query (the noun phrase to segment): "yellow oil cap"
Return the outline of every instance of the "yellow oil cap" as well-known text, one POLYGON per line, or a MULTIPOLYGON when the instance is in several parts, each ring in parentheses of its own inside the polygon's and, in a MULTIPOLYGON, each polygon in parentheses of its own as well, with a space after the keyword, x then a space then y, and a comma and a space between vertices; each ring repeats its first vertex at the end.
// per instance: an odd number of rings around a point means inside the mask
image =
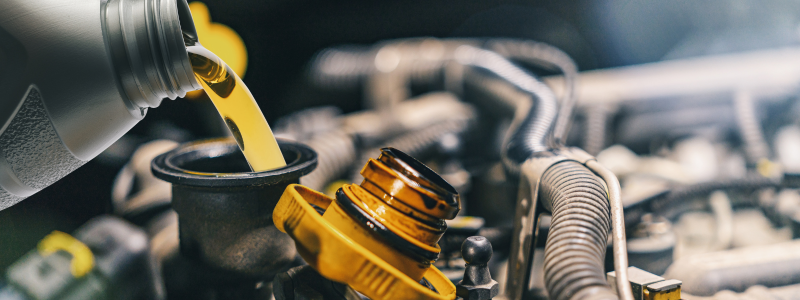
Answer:
POLYGON ((456 287, 432 264, 441 252, 438 243, 447 226, 445 220, 454 218, 460 208, 459 194, 444 179, 418 161, 396 149, 384 148, 379 159, 369 159, 361 174, 366 178, 360 185, 346 184, 336 191, 334 198, 300 185, 289 185, 273 212, 273 220, 278 229, 288 234, 294 239, 299 253, 323 277, 347 284, 371 299, 456 299, 456 287), (315 210, 315 206, 325 211, 321 214, 315 210), (420 282, 427 282, 429 287, 420 282))

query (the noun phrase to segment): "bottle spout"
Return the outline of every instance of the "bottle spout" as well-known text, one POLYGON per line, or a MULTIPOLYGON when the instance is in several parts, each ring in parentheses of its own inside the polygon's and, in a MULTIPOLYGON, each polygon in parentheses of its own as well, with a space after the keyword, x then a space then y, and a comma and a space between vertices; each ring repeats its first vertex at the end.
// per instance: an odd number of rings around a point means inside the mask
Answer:
POLYGON ((186 0, 177 0, 178 15, 180 26, 183 36, 184 42, 187 47, 195 45, 199 40, 193 20, 191 13, 190 8, 186 0))
POLYGON ((184 96, 187 92, 203 88, 193 75, 193 72, 186 48, 188 43, 197 43, 197 35, 189 7, 185 0, 109 0, 105 5, 105 32, 114 66, 118 74, 118 80, 132 106, 143 112, 146 108, 158 107, 164 98, 174 99, 184 96))

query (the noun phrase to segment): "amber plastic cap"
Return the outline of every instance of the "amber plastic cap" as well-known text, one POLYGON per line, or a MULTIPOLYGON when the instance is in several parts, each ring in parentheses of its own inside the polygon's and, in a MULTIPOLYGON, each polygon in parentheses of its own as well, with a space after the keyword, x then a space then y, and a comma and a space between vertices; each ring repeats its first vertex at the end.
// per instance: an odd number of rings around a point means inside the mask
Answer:
POLYGON ((380 188, 384 194, 384 199, 390 197, 427 215, 442 219, 453 219, 460 210, 460 196, 454 188, 436 173, 420 162, 399 150, 392 148, 382 148, 380 157, 376 160, 372 158, 365 166, 361 173, 366 182, 380 188))

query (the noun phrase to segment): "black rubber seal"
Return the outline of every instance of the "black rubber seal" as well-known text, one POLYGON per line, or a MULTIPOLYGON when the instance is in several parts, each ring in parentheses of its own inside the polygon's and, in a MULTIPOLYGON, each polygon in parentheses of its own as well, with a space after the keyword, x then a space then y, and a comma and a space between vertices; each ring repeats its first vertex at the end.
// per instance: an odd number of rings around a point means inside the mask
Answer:
POLYGON ((438 259, 439 252, 432 252, 415 245, 394 233, 373 217, 356 205, 344 192, 341 187, 336 193, 336 200, 345 211, 372 231, 376 233, 385 241, 403 253, 411 257, 420 261, 430 262, 438 259))
MULTIPOLYGON (((434 190, 432 192, 441 196, 449 206, 459 206, 458 193, 452 186, 438 174, 416 159, 401 151, 390 147, 380 149, 383 155, 393 156, 398 164, 405 164, 407 168, 392 168, 397 172, 404 173, 404 175, 408 175, 415 176, 428 181, 434 185, 434 190), (410 174, 412 171, 418 174, 410 174)), ((439 202, 426 196, 422 196, 434 202, 439 202)), ((384 165, 390 163, 383 161, 384 165)), ((430 189, 426 187, 424 188, 430 190, 430 189)))
POLYGON ((246 160, 233 139, 211 139, 184 144, 169 152, 156 157, 151 164, 151 170, 156 177, 174 184, 204 187, 232 187, 266 185, 271 185, 290 180, 294 180, 313 171, 317 164, 317 155, 312 149, 305 145, 291 141, 278 139, 278 143, 287 165, 281 168, 260 172, 251 172, 246 160))

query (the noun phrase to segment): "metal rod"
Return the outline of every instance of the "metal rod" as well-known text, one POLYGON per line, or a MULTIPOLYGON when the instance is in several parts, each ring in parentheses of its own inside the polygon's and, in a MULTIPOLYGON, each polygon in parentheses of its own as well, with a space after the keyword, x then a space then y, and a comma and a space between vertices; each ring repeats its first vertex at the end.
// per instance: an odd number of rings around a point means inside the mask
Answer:
POLYGON ((603 178, 607 185, 611 210, 612 224, 612 235, 613 249, 614 265, 616 277, 617 292, 621 300, 634 300, 632 289, 627 274, 628 264, 625 228, 625 222, 624 218, 620 184, 615 174, 607 169, 595 160, 586 162, 586 166, 603 178))

